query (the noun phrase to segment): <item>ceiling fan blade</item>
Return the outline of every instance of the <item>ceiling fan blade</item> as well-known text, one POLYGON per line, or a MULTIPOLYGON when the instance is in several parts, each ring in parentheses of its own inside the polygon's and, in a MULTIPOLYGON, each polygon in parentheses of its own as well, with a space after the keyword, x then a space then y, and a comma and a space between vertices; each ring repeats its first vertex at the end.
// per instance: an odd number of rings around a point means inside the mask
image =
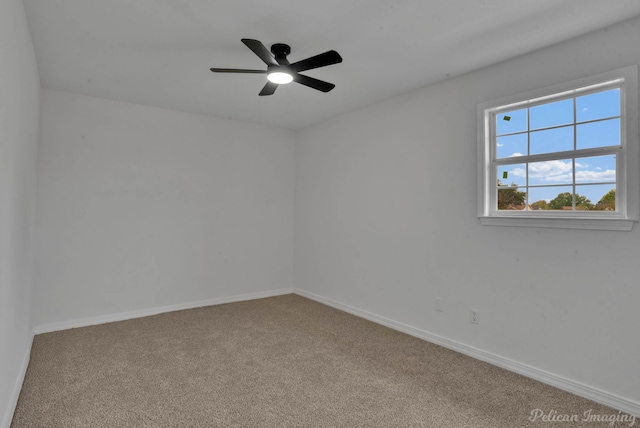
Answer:
POLYGON ((264 62, 268 65, 278 65, 278 63, 265 46, 260 41, 252 39, 241 39, 242 42, 250 49, 264 62))
POLYGON ((264 74, 268 71, 264 70, 258 70, 242 69, 220 68, 212 68, 210 69, 212 72, 223 73, 243 73, 260 74, 264 74))
POLYGON ((269 81, 266 84, 258 95, 263 96, 271 95, 274 93, 278 86, 278 84, 269 81))
POLYGON ((313 69, 342 62, 342 58, 335 50, 331 50, 321 54, 299 61, 290 65, 289 67, 292 71, 297 72, 313 69))
POLYGON ((334 84, 317 79, 302 75, 298 74, 293 74, 293 80, 301 84, 323 92, 328 92, 332 90, 335 86, 334 84))

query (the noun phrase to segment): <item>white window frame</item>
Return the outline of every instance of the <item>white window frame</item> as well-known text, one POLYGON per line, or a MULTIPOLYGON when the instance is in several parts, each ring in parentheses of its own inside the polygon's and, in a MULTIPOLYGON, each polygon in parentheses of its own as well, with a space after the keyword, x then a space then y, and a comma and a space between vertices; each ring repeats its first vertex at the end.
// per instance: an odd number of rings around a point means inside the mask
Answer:
MULTIPOLYGON (((478 216, 482 225, 614 230, 628 231, 632 229, 634 222, 638 221, 640 212, 639 138, 638 117, 638 66, 634 65, 608 72, 478 104, 478 216), (495 117, 498 113, 552 102, 564 98, 569 98, 598 91, 612 84, 619 85, 621 100, 621 147, 615 147, 616 163, 616 212, 586 212, 578 211, 562 212, 537 210, 537 211, 497 210, 497 195, 495 117)), ((559 153, 552 153, 548 158, 557 158, 559 153)), ((611 154, 611 148, 606 148, 603 154, 611 154)), ((545 155, 537 155, 536 158, 545 159, 545 155)), ((571 158, 573 151, 564 153, 571 158)), ((593 149, 594 155, 598 154, 598 149, 593 149)))

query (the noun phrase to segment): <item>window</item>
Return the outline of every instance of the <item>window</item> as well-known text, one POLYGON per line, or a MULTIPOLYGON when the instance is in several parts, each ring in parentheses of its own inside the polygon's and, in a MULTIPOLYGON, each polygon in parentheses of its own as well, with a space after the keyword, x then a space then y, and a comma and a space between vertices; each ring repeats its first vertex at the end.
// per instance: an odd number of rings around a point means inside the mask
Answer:
POLYGON ((638 98, 637 65, 599 75, 478 105, 478 215, 483 225, 496 225, 621 230, 631 230, 634 221, 638 220, 640 188, 638 170, 638 98))

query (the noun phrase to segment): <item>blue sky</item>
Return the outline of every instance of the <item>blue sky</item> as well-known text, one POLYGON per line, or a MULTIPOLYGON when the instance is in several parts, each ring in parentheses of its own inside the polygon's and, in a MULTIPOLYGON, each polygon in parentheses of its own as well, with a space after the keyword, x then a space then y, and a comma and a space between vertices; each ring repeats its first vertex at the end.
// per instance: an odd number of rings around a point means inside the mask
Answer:
MULTIPOLYGON (((612 89, 576 98, 576 126, 574 126, 574 114, 573 99, 563 100, 529 108, 530 136, 530 143, 528 148, 527 117, 527 108, 503 113, 496 115, 497 151, 497 158, 506 158, 573 150, 575 140, 577 150, 605 146, 616 146, 620 144, 620 89, 612 89), (581 123, 581 122, 597 120, 596 122, 581 123)), ((610 155, 577 158, 574 163, 572 159, 565 159, 500 166, 498 170, 498 178, 504 183, 514 183, 524 187, 526 183, 526 173, 528 168, 530 186, 542 185, 552 187, 529 187, 529 203, 543 199, 548 201, 563 192, 572 192, 572 180, 574 167, 578 194, 585 196, 596 204, 605 193, 615 188, 616 168, 616 156, 610 155)))

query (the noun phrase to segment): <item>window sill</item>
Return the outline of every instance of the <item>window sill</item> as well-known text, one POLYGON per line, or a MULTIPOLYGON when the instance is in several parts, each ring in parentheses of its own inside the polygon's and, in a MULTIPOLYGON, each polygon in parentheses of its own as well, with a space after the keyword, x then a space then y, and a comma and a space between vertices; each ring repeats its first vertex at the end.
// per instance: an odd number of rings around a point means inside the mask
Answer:
POLYGON ((481 225, 492 226, 533 227, 550 228, 575 229, 594 230, 627 231, 631 231, 633 227, 634 221, 626 219, 580 218, 568 218, 548 217, 544 218, 485 216, 480 218, 481 225))

